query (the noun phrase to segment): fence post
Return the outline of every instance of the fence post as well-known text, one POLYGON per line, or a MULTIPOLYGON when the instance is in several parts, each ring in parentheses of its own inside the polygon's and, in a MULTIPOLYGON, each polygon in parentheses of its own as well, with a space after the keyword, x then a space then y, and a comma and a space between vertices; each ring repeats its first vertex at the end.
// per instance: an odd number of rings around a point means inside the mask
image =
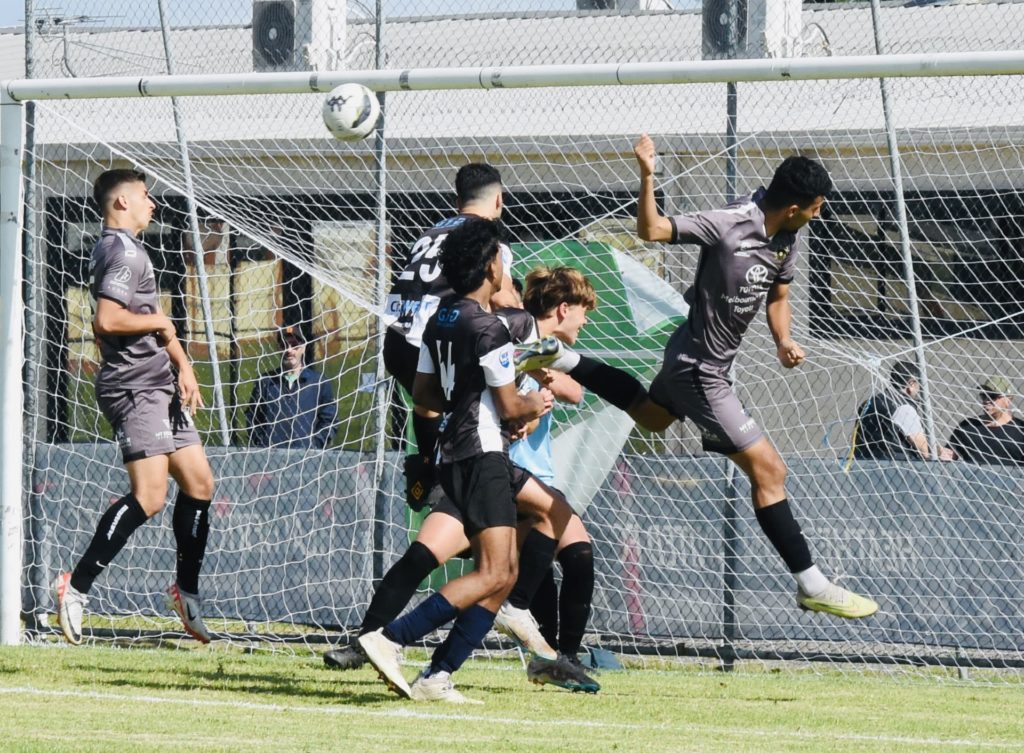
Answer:
MULTIPOLYGON (((916 360, 920 376, 921 400, 925 418, 925 427, 929 449, 933 459, 938 459, 938 446, 921 326, 919 302, 917 296, 904 194, 900 155, 890 103, 887 78, 879 79, 892 179, 894 190, 904 272, 904 280, 909 298, 908 305, 911 314, 912 330, 916 360)), ((879 0, 871 0, 872 20, 876 54, 883 55, 883 44, 879 17, 880 13, 879 0)))
MULTIPOLYGON (((183 172, 185 194, 188 212, 206 338, 208 343, 213 385, 213 402, 219 423, 221 444, 229 446, 231 433, 227 418, 217 350, 216 335, 213 324, 204 256, 199 228, 184 116, 181 111, 177 97, 172 97, 171 101, 176 133, 183 172)), ((170 76, 174 74, 169 25, 165 9, 165 0, 158 0, 158 5, 167 71, 170 76)))

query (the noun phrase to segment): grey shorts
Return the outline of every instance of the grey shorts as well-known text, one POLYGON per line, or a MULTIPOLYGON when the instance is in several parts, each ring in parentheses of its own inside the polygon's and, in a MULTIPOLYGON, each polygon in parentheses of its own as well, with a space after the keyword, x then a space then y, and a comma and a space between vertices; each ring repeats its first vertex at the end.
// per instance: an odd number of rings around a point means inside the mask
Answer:
POLYGON ((681 420, 689 419, 697 426, 701 434, 703 450, 729 455, 746 450, 763 437, 763 432, 744 407, 727 377, 696 364, 676 361, 666 363, 650 385, 649 398, 681 420))
POLYGON ((98 406, 111 425, 125 463, 162 454, 169 454, 188 446, 202 443, 191 418, 182 408, 179 395, 175 384, 158 387, 133 389, 105 389, 96 391, 98 406))

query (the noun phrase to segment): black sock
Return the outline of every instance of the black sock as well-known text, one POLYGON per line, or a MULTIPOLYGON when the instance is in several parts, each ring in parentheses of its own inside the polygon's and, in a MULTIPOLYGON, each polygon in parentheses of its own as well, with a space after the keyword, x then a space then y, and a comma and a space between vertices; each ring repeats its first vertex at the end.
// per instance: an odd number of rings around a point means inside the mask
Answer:
POLYGON ((558 648, 558 590, 555 582, 553 568, 549 568, 538 588, 530 605, 530 610, 537 622, 542 635, 552 648, 558 648))
POLYGON ((433 553, 422 543, 414 541, 399 560, 389 569, 375 590, 359 631, 360 635, 373 631, 386 625, 396 618, 414 595, 418 586, 439 564, 433 553))
POLYGON ((813 565, 807 542, 798 523, 793 516, 787 498, 778 503, 755 510, 756 517, 763 531, 792 573, 802 572, 813 565))
POLYGON ((413 431, 416 441, 418 453, 429 461, 433 462, 440 431, 441 420, 440 416, 429 418, 420 415, 414 412, 412 417, 413 431))
POLYGON ((573 656, 578 653, 589 620, 594 587, 594 571, 593 548, 591 542, 578 542, 564 548, 557 557, 562 568, 562 584, 559 602, 561 627, 559 645, 560 652, 573 656))
POLYGON ((211 501, 196 499, 179 490, 176 500, 172 520, 177 552, 177 583, 180 589, 191 594, 198 594, 198 579, 205 553, 209 531, 209 512, 211 501))
POLYGON ((88 593, 97 577, 121 550, 132 533, 149 518, 133 494, 129 493, 110 506, 102 516, 92 539, 85 553, 73 571, 70 581, 72 587, 83 594, 88 593))
POLYGON ((550 570, 554 557, 557 541, 541 533, 535 529, 531 529, 524 540, 520 556, 518 578, 508 598, 509 603, 514 607, 521 609, 529 609, 532 600, 546 573, 550 570))
POLYGON ((568 373, 574 379, 585 388, 624 412, 647 396, 646 390, 636 378, 622 370, 585 356, 580 356, 579 364, 568 373))

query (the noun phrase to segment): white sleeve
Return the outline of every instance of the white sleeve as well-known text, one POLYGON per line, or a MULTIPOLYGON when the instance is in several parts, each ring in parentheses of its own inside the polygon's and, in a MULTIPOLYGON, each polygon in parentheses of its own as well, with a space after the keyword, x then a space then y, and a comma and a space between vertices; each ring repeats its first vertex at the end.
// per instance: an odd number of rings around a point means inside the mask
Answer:
POLYGON ((915 435, 923 433, 923 427, 919 416, 915 408, 908 404, 902 404, 893 413, 893 422, 907 438, 915 435))
POLYGON ((507 276, 511 276, 511 270, 513 262, 513 257, 511 247, 503 243, 498 247, 501 254, 503 267, 507 276))
POLYGON ((417 372, 427 374, 435 374, 435 368, 427 345, 425 342, 420 345, 417 367, 417 372))
POLYGON ((513 347, 511 343, 506 343, 480 357, 479 363, 484 372, 486 384, 490 387, 498 387, 515 382, 515 369, 513 363, 513 347))

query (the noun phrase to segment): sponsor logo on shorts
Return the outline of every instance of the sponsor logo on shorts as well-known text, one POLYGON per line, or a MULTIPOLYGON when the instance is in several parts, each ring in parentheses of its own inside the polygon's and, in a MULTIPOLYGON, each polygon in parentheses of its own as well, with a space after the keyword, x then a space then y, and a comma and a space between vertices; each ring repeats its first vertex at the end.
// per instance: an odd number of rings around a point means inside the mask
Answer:
POLYGON ((740 425, 739 430, 742 433, 747 433, 753 430, 756 426, 756 422, 752 419, 748 419, 747 421, 740 425))
POLYGON ((130 448, 132 443, 130 437, 123 431, 125 430, 119 428, 115 433, 115 440, 122 450, 130 448))

